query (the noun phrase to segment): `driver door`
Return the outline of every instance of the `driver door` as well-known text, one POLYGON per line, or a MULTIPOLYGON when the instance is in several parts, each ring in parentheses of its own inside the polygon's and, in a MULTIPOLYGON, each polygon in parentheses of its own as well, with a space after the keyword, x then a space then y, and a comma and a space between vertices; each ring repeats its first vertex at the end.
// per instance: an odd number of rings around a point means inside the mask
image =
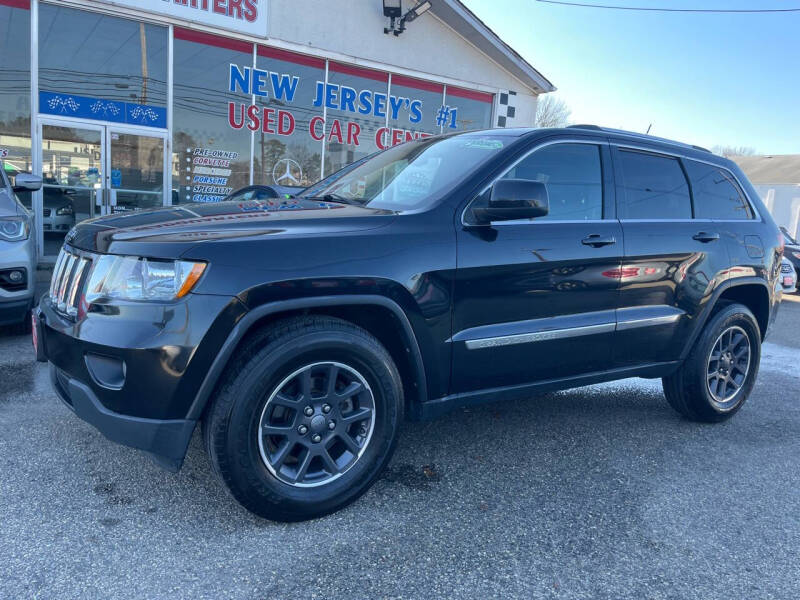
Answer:
POLYGON ((541 142, 534 150, 509 168, 503 177, 545 182, 549 197, 549 214, 535 219, 497 222, 483 226, 470 226, 470 208, 488 201, 488 192, 481 195, 466 210, 458 230, 458 266, 455 283, 453 325, 453 393, 465 393, 559 379, 612 368, 619 280, 623 249, 622 230, 614 212, 614 190, 610 154, 607 143, 599 140, 571 140, 541 142))

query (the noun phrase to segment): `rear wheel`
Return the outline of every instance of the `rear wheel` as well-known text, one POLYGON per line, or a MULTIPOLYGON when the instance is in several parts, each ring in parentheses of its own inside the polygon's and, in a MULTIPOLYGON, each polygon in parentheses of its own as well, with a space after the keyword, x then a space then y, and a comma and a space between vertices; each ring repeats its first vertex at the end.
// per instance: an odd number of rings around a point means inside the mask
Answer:
POLYGON ((759 326, 752 312, 742 304, 728 304, 711 317, 682 366, 673 374, 662 379, 666 399, 676 411, 692 420, 707 422, 718 422, 728 419, 740 409, 751 392, 756 380, 760 361, 761 343, 759 326))
POLYGON ((228 370, 219 392, 203 423, 205 441, 215 470, 235 498, 250 511, 269 519, 294 522, 323 515, 348 505, 369 488, 389 460, 394 449, 403 404, 400 379, 389 353, 370 333, 348 322, 329 317, 313 316, 285 320, 254 335, 228 370))

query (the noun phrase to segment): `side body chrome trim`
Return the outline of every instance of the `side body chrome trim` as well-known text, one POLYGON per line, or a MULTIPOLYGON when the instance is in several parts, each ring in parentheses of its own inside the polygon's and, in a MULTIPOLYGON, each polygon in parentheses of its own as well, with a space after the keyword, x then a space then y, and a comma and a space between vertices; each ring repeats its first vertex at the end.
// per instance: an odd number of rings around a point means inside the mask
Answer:
POLYGON ((456 334, 448 341, 452 342, 463 341, 468 350, 475 350, 519 344, 554 340, 655 326, 676 323, 686 312, 678 308, 666 305, 621 308, 616 311, 604 311, 538 319, 477 327, 462 331, 456 334), (567 327, 558 327, 569 322, 583 322, 583 324, 567 327), (487 334, 504 332, 498 335, 487 334))
POLYGON ((677 322, 686 312, 678 308, 666 305, 655 305, 653 306, 636 307, 622 308, 617 310, 617 320, 616 331, 622 331, 644 327, 673 323, 677 322))
POLYGON ((468 350, 479 349, 525 343, 551 340, 603 333, 608 333, 614 331, 615 327, 615 323, 607 323, 605 324, 593 325, 546 331, 524 334, 519 334, 472 340, 467 340, 465 343, 468 350))

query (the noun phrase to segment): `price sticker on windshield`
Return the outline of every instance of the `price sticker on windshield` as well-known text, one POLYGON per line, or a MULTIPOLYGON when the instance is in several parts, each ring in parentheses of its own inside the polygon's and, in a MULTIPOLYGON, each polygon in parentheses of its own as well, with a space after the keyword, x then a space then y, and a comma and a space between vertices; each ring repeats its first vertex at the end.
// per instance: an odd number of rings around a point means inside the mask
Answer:
POLYGON ((485 150, 498 150, 503 148, 503 144, 501 141, 494 139, 481 138, 477 139, 468 139, 463 147, 485 150))

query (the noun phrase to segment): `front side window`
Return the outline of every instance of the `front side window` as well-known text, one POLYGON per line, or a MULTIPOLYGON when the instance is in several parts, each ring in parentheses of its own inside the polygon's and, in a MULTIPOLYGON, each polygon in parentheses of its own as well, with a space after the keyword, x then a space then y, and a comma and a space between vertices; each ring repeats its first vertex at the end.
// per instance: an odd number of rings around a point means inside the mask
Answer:
POLYGON ((620 150, 619 156, 622 175, 621 190, 619 197, 619 218, 624 219, 692 219, 692 210, 688 184, 678 159, 635 151, 620 150))
POLYGON ((546 184, 549 200, 549 213, 545 216, 535 220, 602 220, 603 191, 601 159, 599 146, 592 144, 563 143, 544 147, 528 156, 506 173, 504 178, 538 181, 546 184))
POLYGON ((695 217, 704 219, 743 220, 752 218, 750 207, 741 190, 730 173, 715 166, 690 160, 686 160, 684 164, 692 184, 695 210, 695 217))
POLYGON ((428 138, 405 143, 374 155, 342 176, 329 178, 327 186, 323 182, 302 193, 300 197, 318 197, 328 201, 334 201, 400 211, 423 209, 432 205, 447 192, 494 156, 508 143, 509 137, 476 134, 441 138, 428 138))

